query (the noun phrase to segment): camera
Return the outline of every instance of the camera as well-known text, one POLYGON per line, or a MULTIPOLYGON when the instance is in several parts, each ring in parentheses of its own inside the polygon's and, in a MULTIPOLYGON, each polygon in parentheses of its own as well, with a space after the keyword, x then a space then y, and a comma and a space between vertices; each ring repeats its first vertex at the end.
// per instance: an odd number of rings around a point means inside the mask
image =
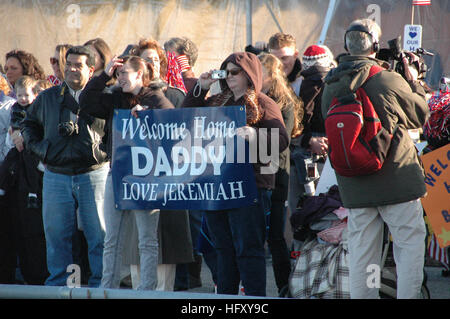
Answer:
POLYGON ((377 58, 394 64, 393 69, 398 73, 402 75, 402 77, 406 79, 403 61, 402 61, 405 56, 408 60, 409 64, 415 67, 418 72, 419 79, 424 79, 428 70, 427 66, 424 61, 423 56, 426 55, 433 56, 434 54, 429 52, 422 48, 417 48, 415 52, 407 51, 401 49, 401 36, 387 41, 389 48, 381 48, 377 55, 377 58), (413 54, 419 58, 419 61, 413 61, 413 54))
POLYGON ((227 71, 225 70, 214 70, 211 75, 211 78, 214 79, 226 79, 227 75, 227 71))
POLYGON ((124 57, 129 55, 132 54, 132 51, 135 47, 135 45, 131 44, 129 44, 122 53, 119 57, 120 58, 124 58, 124 57))
POLYGON ((61 136, 65 137, 70 136, 74 134, 78 134, 79 130, 78 124, 73 122, 74 121, 69 121, 67 122, 59 123, 58 126, 58 134, 61 136))
POLYGON ((319 178, 320 177, 317 165, 317 161, 316 163, 313 158, 308 158, 303 162, 305 163, 306 175, 306 180, 309 181, 313 181, 319 178))

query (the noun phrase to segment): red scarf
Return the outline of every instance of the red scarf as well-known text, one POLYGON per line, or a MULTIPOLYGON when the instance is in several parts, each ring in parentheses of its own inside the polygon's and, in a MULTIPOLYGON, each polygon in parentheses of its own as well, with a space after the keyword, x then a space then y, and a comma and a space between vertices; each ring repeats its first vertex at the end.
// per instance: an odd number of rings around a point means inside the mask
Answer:
POLYGON ((180 89, 187 93, 187 90, 184 84, 184 82, 182 78, 180 68, 178 64, 174 54, 170 52, 167 52, 167 57, 168 63, 167 68, 166 81, 169 85, 180 89))

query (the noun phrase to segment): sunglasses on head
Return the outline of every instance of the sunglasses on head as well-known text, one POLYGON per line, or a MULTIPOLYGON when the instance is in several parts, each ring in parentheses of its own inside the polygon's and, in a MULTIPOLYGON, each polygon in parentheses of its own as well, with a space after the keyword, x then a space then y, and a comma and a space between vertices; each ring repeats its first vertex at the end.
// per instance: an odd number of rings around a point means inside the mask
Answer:
POLYGON ((50 59, 50 63, 53 64, 58 64, 59 60, 57 58, 51 57, 50 59))

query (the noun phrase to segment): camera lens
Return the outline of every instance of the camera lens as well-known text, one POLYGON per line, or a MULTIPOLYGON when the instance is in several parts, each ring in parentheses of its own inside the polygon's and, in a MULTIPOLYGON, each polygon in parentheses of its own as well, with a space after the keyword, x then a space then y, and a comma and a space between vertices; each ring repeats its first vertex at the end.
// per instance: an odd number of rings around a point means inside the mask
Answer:
POLYGON ((77 124, 75 124, 72 122, 63 122, 58 125, 58 133, 60 136, 64 136, 64 137, 72 135, 74 132, 78 133, 77 124))

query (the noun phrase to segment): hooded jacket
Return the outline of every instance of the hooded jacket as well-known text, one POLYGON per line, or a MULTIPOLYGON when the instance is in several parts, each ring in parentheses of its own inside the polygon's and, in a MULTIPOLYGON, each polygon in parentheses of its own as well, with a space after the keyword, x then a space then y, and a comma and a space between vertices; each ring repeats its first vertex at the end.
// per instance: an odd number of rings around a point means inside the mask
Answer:
MULTIPOLYGON (((418 84, 409 84, 397 73, 389 70, 385 70, 371 77, 363 86, 379 117, 382 125, 393 136, 390 148, 382 168, 374 174, 361 176, 347 177, 336 175, 341 197, 345 208, 362 208, 396 204, 413 200, 421 197, 426 194, 423 169, 413 142, 408 133, 408 129, 421 128, 429 115, 424 89, 418 84)), ((382 61, 373 58, 362 56, 343 56, 337 68, 331 70, 325 78, 325 85, 322 97, 322 114, 325 119, 333 96, 339 96, 339 92, 349 87, 353 89, 365 81, 372 65, 382 65, 382 61)))
MULTIPOLYGON (((182 106, 184 107, 211 106, 221 106, 246 105, 247 124, 257 130, 264 128, 268 128, 267 148, 269 153, 271 144, 270 135, 270 129, 278 129, 279 133, 277 143, 280 153, 288 147, 289 139, 279 106, 268 96, 261 92, 262 86, 262 66, 257 56, 249 52, 238 52, 232 54, 225 59, 221 65, 220 69, 225 70, 228 63, 232 63, 241 68, 245 73, 251 84, 252 90, 248 90, 244 96, 235 101, 225 79, 220 80, 220 85, 223 92, 205 99, 208 90, 203 90, 198 97, 194 97, 193 92, 195 88, 189 91, 182 106)), ((275 173, 271 174, 261 174, 261 167, 270 165, 267 163, 261 163, 258 153, 258 162, 253 164, 257 188, 273 189, 275 185, 275 173)))

